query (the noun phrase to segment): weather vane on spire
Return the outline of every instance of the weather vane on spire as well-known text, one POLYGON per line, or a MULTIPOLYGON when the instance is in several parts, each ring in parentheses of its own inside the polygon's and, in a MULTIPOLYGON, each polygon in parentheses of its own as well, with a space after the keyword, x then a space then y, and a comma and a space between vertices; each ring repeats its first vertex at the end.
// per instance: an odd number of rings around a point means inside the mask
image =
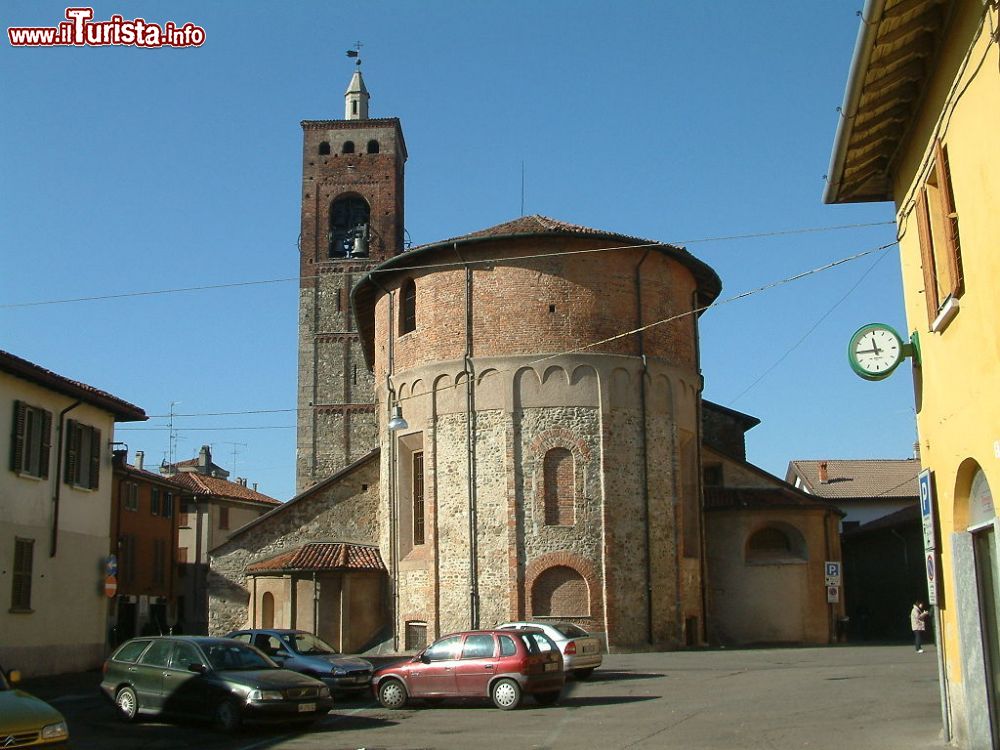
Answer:
POLYGON ((354 49, 347 50, 346 54, 350 58, 356 58, 356 65, 360 67, 361 63, 360 52, 363 45, 361 41, 356 41, 354 45, 354 49))

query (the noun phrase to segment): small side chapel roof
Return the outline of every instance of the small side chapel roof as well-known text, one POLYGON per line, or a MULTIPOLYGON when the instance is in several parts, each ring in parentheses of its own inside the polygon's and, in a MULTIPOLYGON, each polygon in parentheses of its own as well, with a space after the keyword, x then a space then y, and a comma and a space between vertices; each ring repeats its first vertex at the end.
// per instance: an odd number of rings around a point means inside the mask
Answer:
POLYGON ((373 546, 345 543, 316 542, 306 544, 268 559, 247 566, 247 573, 280 573, 298 571, 369 570, 382 571, 386 569, 377 547, 373 546))

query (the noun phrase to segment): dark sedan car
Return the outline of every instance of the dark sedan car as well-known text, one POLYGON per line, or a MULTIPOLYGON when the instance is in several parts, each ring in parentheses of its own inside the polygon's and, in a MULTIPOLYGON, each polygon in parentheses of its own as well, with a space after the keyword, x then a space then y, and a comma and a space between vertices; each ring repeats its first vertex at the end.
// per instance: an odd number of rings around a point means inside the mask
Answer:
POLYGON ((565 682, 562 659, 557 647, 542 631, 525 629, 514 631, 473 631, 446 635, 408 661, 377 670, 373 678, 373 690, 383 707, 402 708, 410 697, 435 701, 447 698, 490 698, 498 708, 509 710, 518 707, 524 693, 532 695, 536 702, 546 705, 558 701, 565 682))
POLYGON ((317 680, 280 667, 256 649, 234 640, 208 637, 172 636, 133 639, 120 646, 104 664, 101 691, 116 704, 120 718, 129 722, 141 714, 166 714, 207 718, 228 730, 235 730, 245 721, 313 721, 327 714, 332 706, 329 689, 317 680))
POLYGON ((374 670, 372 664, 363 658, 341 654, 333 647, 318 637, 306 631, 290 629, 248 629, 233 632, 226 636, 255 646, 282 667, 319 679, 333 691, 347 692, 368 690, 374 670))

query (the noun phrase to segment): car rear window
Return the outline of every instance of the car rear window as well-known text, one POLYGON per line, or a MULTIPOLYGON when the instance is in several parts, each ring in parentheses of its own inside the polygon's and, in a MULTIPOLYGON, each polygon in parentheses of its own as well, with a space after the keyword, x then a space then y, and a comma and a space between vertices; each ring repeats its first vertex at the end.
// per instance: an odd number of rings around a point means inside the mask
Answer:
POLYGON ((553 627, 568 638, 578 638, 590 636, 587 632, 581 628, 571 623, 564 623, 556 623, 553 627))
POLYGON ((534 655, 547 652, 553 650, 557 650, 554 642, 541 632, 528 632, 526 633, 520 633, 519 636, 530 654, 534 655))
POLYGON ((134 640, 126 643, 121 646, 112 658, 117 661, 133 663, 137 660, 139 656, 149 643, 149 640, 134 640))

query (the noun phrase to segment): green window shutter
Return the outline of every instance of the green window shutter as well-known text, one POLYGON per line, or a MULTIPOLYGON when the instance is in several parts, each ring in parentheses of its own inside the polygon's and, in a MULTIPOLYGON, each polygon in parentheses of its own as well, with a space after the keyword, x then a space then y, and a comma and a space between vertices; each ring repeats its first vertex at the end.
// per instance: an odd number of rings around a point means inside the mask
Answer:
POLYGON ((74 484, 78 476, 78 457, 80 442, 80 436, 77 422, 73 420, 67 420, 65 427, 65 438, 66 442, 64 478, 64 482, 71 485, 74 484))
POLYGON ((90 483, 89 485, 91 489, 97 489, 99 485, 99 481, 100 461, 102 452, 101 431, 96 428, 91 428, 90 477, 90 483))
POLYGON ((11 456, 11 462, 10 467, 12 471, 17 472, 21 471, 23 465, 26 412, 27 411, 25 403, 18 400, 14 402, 14 417, 12 429, 11 456))
POLYGON ((44 479, 49 477, 52 418, 52 413, 45 410, 41 410, 42 419, 41 438, 41 445, 39 463, 39 476, 44 479))

